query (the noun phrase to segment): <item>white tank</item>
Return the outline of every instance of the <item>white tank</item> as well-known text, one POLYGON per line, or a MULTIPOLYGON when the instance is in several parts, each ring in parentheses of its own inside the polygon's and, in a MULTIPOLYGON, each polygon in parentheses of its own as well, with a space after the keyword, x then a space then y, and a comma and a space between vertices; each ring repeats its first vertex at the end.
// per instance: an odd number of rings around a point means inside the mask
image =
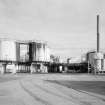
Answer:
POLYGON ((41 61, 45 61, 44 57, 45 59, 44 55, 45 56, 44 44, 41 44, 40 53, 40 59, 41 61))
POLYGON ((103 71, 105 71, 105 59, 103 59, 103 71))
POLYGON ((100 71, 102 71, 102 60, 100 59, 96 59, 96 65, 95 65, 98 73, 99 70, 100 71))
POLYGON ((0 42, 0 61, 2 57, 1 54, 2 54, 1 49, 1 39, 0 42))
POLYGON ((44 51, 45 53, 44 48, 42 43, 41 43, 37 43, 36 46, 36 61, 44 61, 44 51))
POLYGON ((1 60, 9 60, 16 61, 16 45, 15 41, 10 41, 12 40, 6 41, 8 40, 4 40, 0 41, 0 52, 1 58, 0 56, 1 60))
POLYGON ((94 67, 94 62, 95 64, 94 58, 94 54, 96 53, 89 53, 88 59, 90 64, 91 64, 92 67, 94 67))
POLYGON ((38 43, 36 43, 36 61, 37 61, 41 60, 39 58, 40 53, 39 55, 40 52, 40 48, 42 46, 38 43))
POLYGON ((98 71, 96 72, 101 71, 102 71, 103 66, 102 68, 103 63, 102 60, 104 57, 103 58, 103 53, 99 53, 93 52, 95 53, 90 53, 89 56, 89 62, 91 65, 93 67, 98 71))
POLYGON ((29 45, 27 44, 22 43, 24 44, 20 44, 20 61, 29 61, 29 45))
POLYGON ((45 50, 45 61, 50 62, 50 50, 46 45, 45 50))
POLYGON ((32 44, 32 53, 33 61, 49 61, 50 59, 50 53, 49 49, 46 44, 42 43, 36 43, 32 44))
POLYGON ((103 53, 94 53, 94 59, 103 59, 104 57, 103 53))

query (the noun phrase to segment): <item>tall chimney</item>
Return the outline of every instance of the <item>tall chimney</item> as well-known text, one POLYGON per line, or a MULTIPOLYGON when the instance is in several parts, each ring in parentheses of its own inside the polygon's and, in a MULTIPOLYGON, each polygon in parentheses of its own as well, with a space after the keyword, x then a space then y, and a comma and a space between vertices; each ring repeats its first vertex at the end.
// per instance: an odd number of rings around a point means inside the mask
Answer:
POLYGON ((100 42, 99 29, 99 15, 97 15, 97 52, 101 51, 100 50, 100 42))

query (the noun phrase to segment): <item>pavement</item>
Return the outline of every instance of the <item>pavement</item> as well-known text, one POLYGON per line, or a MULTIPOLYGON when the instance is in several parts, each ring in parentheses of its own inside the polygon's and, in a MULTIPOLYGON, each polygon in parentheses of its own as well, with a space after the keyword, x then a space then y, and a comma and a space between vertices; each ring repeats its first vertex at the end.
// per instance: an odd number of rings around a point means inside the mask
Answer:
POLYGON ((15 74, 17 75, 0 75, 0 79, 4 79, 4 81, 2 82, 0 82, 0 105, 105 105, 105 96, 103 95, 98 94, 90 92, 88 92, 80 90, 76 90, 72 88, 68 88, 68 87, 51 82, 48 81, 51 80, 62 80, 81 81, 105 81, 105 76, 98 76, 83 74, 79 75, 53 74, 37 74, 21 75, 15 74), (11 79, 9 81, 9 78, 13 78, 11 79), (5 79, 6 77, 7 79, 7 80, 5 79))

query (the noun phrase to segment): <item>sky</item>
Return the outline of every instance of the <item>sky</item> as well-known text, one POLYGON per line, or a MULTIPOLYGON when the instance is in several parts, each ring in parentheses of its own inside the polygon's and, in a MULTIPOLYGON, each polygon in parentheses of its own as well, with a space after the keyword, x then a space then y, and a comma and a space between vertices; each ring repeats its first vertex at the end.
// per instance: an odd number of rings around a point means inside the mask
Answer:
POLYGON ((100 16, 100 32, 101 40, 100 38, 101 49, 105 51, 105 22, 105 0, 0 0, 0 38, 8 38, 22 40, 33 40, 31 39, 46 41, 51 49, 52 53, 59 56, 64 59, 64 58, 80 56, 80 55, 85 53, 88 51, 96 49, 96 15, 99 14, 100 16))

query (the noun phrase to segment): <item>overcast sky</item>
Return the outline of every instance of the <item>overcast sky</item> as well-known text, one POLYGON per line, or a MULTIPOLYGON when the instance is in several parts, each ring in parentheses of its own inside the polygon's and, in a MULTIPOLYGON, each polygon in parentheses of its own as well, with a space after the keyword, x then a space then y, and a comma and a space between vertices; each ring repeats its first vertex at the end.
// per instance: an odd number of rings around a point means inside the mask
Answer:
POLYGON ((35 39, 40 40, 47 41, 49 46, 51 47, 56 55, 59 55, 64 58, 65 57, 73 57, 78 56, 89 50, 97 48, 96 47, 96 15, 100 13, 100 25, 101 45, 101 49, 105 49, 105 20, 105 0, 0 0, 0 37, 3 38, 24 39, 28 40, 29 39, 35 39))

